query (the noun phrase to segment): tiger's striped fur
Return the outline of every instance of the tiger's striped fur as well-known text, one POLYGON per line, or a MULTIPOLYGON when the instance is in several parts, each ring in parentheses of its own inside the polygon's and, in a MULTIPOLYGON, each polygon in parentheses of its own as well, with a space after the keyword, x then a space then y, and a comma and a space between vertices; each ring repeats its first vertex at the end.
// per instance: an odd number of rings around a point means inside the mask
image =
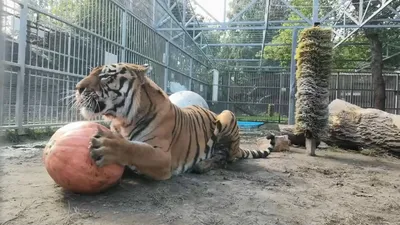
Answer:
POLYGON ((106 65, 94 69, 91 73, 77 84, 76 100, 84 117, 88 119, 100 115, 111 121, 111 129, 114 133, 106 134, 98 134, 93 138, 91 152, 92 157, 99 166, 115 163, 136 168, 138 172, 142 173, 156 179, 169 179, 171 175, 190 171, 202 173, 219 166, 221 162, 231 162, 236 159, 249 158, 266 158, 270 153, 271 148, 262 151, 241 149, 239 145, 240 141, 239 130, 235 116, 232 112, 226 110, 218 114, 198 106, 193 106, 181 108, 170 102, 167 94, 146 75, 149 71, 149 66, 123 63, 106 65))

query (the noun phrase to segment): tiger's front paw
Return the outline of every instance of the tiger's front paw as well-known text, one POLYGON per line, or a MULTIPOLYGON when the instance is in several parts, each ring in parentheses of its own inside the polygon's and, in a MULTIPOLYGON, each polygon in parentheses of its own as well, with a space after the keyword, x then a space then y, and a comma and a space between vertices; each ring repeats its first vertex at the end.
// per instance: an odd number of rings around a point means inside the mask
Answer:
POLYGON ((102 167, 111 164, 117 164, 124 165, 123 158, 123 147, 122 143, 124 143, 125 139, 112 132, 108 132, 106 133, 100 130, 91 138, 89 149, 91 158, 95 161, 97 166, 102 167))

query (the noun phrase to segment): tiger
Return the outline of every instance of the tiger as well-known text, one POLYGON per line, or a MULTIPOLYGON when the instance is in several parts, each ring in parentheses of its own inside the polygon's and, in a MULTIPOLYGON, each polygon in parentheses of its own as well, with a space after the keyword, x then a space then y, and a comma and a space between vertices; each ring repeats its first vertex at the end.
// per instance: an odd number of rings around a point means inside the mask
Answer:
POLYGON ((136 172, 155 180, 166 180, 176 175, 188 172, 201 174, 235 161, 239 159, 254 158, 266 158, 273 151, 273 146, 263 150, 250 150, 242 149, 239 145, 240 140, 238 124, 234 113, 228 110, 224 110, 218 114, 208 109, 195 105, 188 106, 181 108, 170 101, 168 94, 149 77, 151 66, 147 64, 121 63, 114 63, 96 67, 86 76, 77 83, 75 89, 75 101, 81 115, 88 120, 101 116, 110 123, 110 131, 99 131, 91 137, 89 149, 91 157, 99 168, 111 164, 118 164, 132 169, 136 172))

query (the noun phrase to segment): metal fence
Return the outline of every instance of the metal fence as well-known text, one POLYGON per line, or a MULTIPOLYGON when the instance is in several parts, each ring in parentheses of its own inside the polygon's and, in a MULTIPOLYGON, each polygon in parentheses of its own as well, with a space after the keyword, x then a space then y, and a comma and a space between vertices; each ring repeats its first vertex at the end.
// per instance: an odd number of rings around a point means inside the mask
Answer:
MULTIPOLYGON (((225 71, 220 73, 218 98, 218 102, 211 103, 213 111, 219 112, 225 109, 232 110, 239 118, 245 116, 249 119, 258 120, 267 120, 281 122, 286 122, 288 117, 289 106, 289 84, 290 72, 233 72, 225 71)), ((333 72, 330 78, 330 101, 338 98, 357 105, 361 107, 374 107, 372 80, 371 74, 365 73, 333 72)), ((399 74, 393 73, 385 73, 384 77, 386 81, 386 111, 390 113, 398 114, 400 109, 398 96, 399 90, 399 74)))
MULTIPOLYGON (((190 38, 182 39, 172 37, 176 35, 172 32, 158 33, 153 29, 153 24, 165 15, 169 14, 163 1, 159 0, 141 2, 132 0, 65 0, 31 1, 5 0, 3 8, 4 17, 2 23, 2 29, 5 41, 1 53, 5 59, 5 76, 0 76, 2 86, 0 90, 0 129, 17 129, 21 132, 28 127, 55 126, 82 119, 75 108, 71 104, 71 95, 77 82, 93 68, 106 63, 119 62, 148 63, 153 67, 151 78, 169 93, 181 90, 193 90, 208 100, 209 86, 209 64, 207 58, 190 38)), ((163 26, 178 27, 177 21, 171 20, 163 26)))
MULTIPOLYGON (((166 0, 27 0, 4 0, 1 28, 4 35, 0 40, 1 58, 5 60, 5 75, 0 77, 0 130, 9 129, 17 129, 21 132, 28 127, 57 126, 82 119, 75 108, 71 106, 71 95, 77 82, 90 72, 91 68, 105 63, 120 62, 148 63, 153 66, 152 79, 169 93, 184 90, 192 90, 203 96, 209 103, 211 109, 217 113, 225 109, 230 109, 240 117, 245 116, 283 122, 287 120, 289 96, 289 72, 261 72, 220 71, 217 102, 211 102, 212 89, 209 59, 183 29, 179 31, 174 29, 154 31, 155 24, 159 27, 178 28, 182 25, 171 17, 171 11, 167 10, 170 1, 166 0)), ((339 98, 363 107, 373 107, 373 95, 371 75, 366 73, 354 73, 336 72, 331 75, 330 90, 330 100, 339 98)), ((399 90, 399 74, 385 74, 387 94, 386 104, 388 113, 399 113, 399 104, 397 94, 399 90)))

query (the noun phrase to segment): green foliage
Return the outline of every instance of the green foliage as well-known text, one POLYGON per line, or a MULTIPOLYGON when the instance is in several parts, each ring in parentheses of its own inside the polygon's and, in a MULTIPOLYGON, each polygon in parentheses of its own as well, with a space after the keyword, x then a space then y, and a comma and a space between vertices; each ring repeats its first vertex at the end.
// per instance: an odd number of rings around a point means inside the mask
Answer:
POLYGON ((306 133, 310 134, 315 138, 319 138, 321 134, 323 134, 328 122, 328 112, 329 94, 328 90, 329 82, 329 78, 331 73, 332 57, 332 49, 333 45, 331 41, 332 33, 331 29, 324 29, 317 27, 306 29, 300 34, 300 42, 296 51, 297 69, 296 74, 297 82, 296 105, 296 118, 295 133, 306 133))
MULTIPOLYGON (((344 68, 349 68, 354 69, 365 63, 369 63, 369 58, 371 54, 370 46, 366 45, 353 45, 342 45, 335 49, 333 53, 333 63, 332 67, 337 69, 344 68)), ((289 44, 289 46, 268 46, 264 47, 263 56, 266 59, 275 60, 280 62, 281 66, 286 67, 290 65, 291 56, 292 30, 288 29, 281 29, 276 36, 275 35, 270 43, 279 44, 289 44)), ((390 45, 396 46, 400 46, 400 39, 398 38, 400 34, 400 30, 395 28, 379 28, 374 30, 379 34, 381 41, 390 45)), ((305 17, 310 18, 312 17, 312 0, 291 0, 290 4, 301 12, 305 17)), ((368 43, 368 40, 365 35, 364 29, 354 35, 345 42, 349 43, 368 43)), ((374 18, 383 20, 387 18, 393 18, 395 15, 393 11, 385 10, 374 18)), ((386 66, 398 66, 398 62, 400 59, 400 55, 384 61, 386 66)), ((288 21, 298 21, 303 19, 295 12, 290 12, 287 18, 288 21)), ((337 1, 327 0, 320 0, 320 5, 331 6, 337 4, 337 1)), ((320 7, 320 18, 326 15, 330 9, 329 7, 320 7)), ((369 11, 373 11, 373 8, 377 9, 380 5, 378 1, 377 4, 373 4, 369 5, 369 11)), ((282 26, 295 26, 300 24, 292 22, 282 24, 282 26)), ((353 5, 356 9, 354 12, 358 12, 359 1, 356 1, 353 5)), ((397 7, 392 5, 392 7, 397 8, 397 7)))

